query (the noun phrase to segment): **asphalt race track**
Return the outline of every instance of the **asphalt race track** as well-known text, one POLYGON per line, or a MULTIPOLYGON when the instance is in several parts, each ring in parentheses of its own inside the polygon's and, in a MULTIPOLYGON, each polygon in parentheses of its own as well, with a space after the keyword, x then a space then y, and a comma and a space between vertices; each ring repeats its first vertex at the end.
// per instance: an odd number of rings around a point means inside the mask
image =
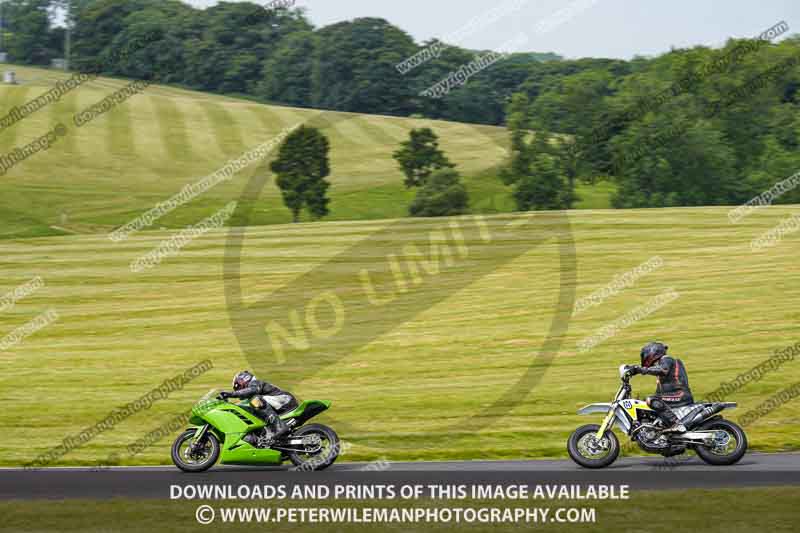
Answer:
POLYGON ((38 470, 0 469, 0 499, 40 499, 169 498, 170 485, 210 484, 223 485, 272 485, 321 484, 332 486, 339 484, 395 484, 530 484, 627 484, 633 489, 676 489, 800 484, 800 453, 765 454, 749 453, 736 465, 728 467, 708 466, 693 455, 666 461, 662 458, 622 458, 606 470, 589 470, 581 468, 567 460, 428 462, 396 463, 342 463, 322 472, 295 472, 288 468, 217 467, 203 474, 185 474, 172 467, 54 468, 38 470))

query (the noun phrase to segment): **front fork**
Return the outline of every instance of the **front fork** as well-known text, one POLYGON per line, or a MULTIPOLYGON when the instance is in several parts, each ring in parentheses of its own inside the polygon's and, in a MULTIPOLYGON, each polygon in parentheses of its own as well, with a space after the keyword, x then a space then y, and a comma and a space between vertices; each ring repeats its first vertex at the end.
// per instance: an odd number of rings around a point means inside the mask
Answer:
POLYGON ((611 429, 613 426, 615 415, 614 408, 609 409, 608 413, 595 436, 598 441, 602 439, 606 431, 611 429))
POLYGON ((193 453, 197 449, 210 428, 210 424, 205 424, 200 430, 196 432, 195 436, 193 437, 192 442, 190 449, 193 453))

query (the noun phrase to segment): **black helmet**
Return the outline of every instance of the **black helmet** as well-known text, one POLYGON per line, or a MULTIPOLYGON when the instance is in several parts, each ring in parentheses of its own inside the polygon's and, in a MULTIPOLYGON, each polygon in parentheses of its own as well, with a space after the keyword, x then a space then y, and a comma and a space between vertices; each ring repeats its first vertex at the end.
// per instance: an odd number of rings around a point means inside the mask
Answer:
POLYGON ((235 375, 233 382, 233 389, 236 391, 246 388, 249 384, 254 378, 254 375, 249 372, 250 371, 245 370, 235 375))
POLYGON ((641 365, 646 368, 651 366, 660 359, 667 354, 668 346, 659 342, 651 342, 644 346, 641 351, 641 365))

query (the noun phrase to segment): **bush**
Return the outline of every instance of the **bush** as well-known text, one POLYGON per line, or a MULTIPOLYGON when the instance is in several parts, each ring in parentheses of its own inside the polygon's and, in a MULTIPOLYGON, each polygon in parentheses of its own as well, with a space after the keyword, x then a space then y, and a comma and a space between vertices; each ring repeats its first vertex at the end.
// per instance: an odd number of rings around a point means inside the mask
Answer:
POLYGON ((454 216, 467 213, 469 201, 468 193, 460 180, 459 173, 451 169, 443 169, 432 174, 425 184, 419 191, 415 199, 410 206, 410 215, 418 217, 454 216))

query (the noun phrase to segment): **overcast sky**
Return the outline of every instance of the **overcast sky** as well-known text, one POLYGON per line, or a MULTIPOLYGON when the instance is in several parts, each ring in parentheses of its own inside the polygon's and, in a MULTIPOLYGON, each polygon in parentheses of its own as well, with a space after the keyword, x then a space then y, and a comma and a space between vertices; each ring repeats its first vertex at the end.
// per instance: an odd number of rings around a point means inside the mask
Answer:
MULTIPOLYGON (((461 42, 455 43, 471 49, 496 49, 522 31, 529 37, 525 51, 554 52, 569 58, 584 57, 630 58, 636 55, 656 55, 672 48, 699 44, 718 46, 729 37, 752 37, 783 19, 791 28, 789 33, 800 32, 800 0, 681 0, 660 1, 630 0, 296 0, 296 6, 305 8, 310 19, 317 27, 364 16, 381 17, 411 34, 419 42, 435 37, 454 42, 447 36, 458 35, 461 42)), ((215 0, 183 0, 198 7, 214 4, 215 0)))

